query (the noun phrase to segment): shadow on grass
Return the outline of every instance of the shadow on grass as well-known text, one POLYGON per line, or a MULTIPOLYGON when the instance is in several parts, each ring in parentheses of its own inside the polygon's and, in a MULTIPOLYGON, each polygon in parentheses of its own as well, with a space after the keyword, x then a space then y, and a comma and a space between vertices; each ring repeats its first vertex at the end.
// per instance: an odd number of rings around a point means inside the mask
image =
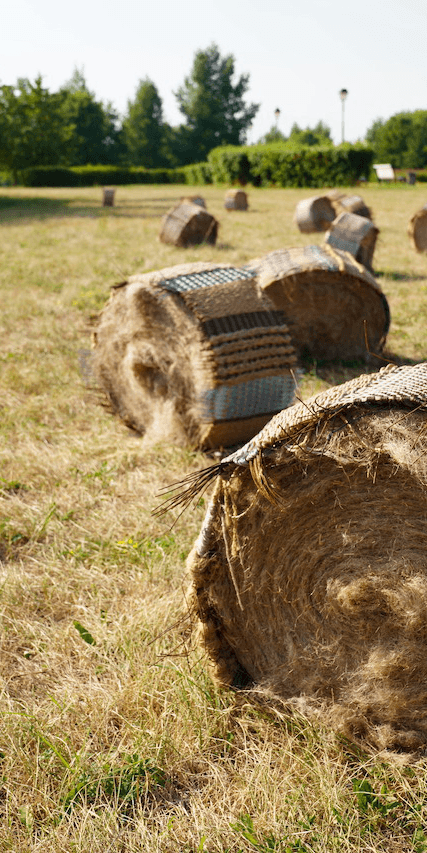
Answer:
POLYGON ((423 275, 412 275, 396 271, 388 270, 378 270, 374 273, 376 277, 383 277, 388 278, 394 281, 425 281, 427 278, 427 276, 423 275))
POLYGON ((99 203, 76 197, 72 198, 55 199, 43 197, 31 197, 21 196, 16 198, 0 195, 0 225, 8 225, 30 220, 42 220, 55 217, 96 218, 112 217, 117 218, 125 217, 132 218, 161 218, 180 198, 133 199, 119 204, 113 207, 103 207, 100 197, 99 203))
POLYGON ((381 355, 370 355, 368 360, 362 360, 347 362, 335 362, 317 361, 311 358, 306 357, 301 360, 301 365, 305 373, 311 373, 331 385, 337 385, 348 381, 364 373, 376 373, 383 367, 390 364, 398 366, 418 364, 419 360, 407 358, 385 350, 381 355))

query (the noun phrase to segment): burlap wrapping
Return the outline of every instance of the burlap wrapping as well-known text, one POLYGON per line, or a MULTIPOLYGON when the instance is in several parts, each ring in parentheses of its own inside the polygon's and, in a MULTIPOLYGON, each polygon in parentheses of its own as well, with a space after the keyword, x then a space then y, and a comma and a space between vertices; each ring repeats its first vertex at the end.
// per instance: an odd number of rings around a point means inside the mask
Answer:
POLYGON ((411 218, 408 224, 408 228, 407 229, 409 238, 414 249, 419 252, 423 252, 427 251, 427 205, 416 212, 411 218))
MULTIPOLYGON (((388 367, 329 390, 274 417, 258 436, 211 471, 218 476, 202 529, 187 562, 193 578, 191 604, 199 624, 201 639, 221 683, 239 686, 253 683, 349 735, 362 737, 379 747, 413 749, 427 744, 427 363, 409 367, 388 367)), ((207 483, 207 471, 200 473, 200 483, 207 483)), ((191 487, 194 497, 199 485, 194 478, 191 487)))
POLYGON ((348 360, 365 358, 382 350, 389 327, 390 317, 387 300, 375 278, 347 252, 334 249, 327 245, 322 247, 314 245, 303 248, 298 247, 272 252, 256 263, 260 289, 269 296, 279 310, 283 310, 293 340, 299 354, 327 360, 337 359, 348 360))
POLYGON ((200 263, 182 265, 133 277, 113 291, 109 302, 102 312, 95 337, 95 370, 115 409, 126 422, 143 434, 150 429, 155 438, 165 437, 206 449, 232 445, 253 436, 273 414, 293 402, 295 353, 282 312, 275 309, 268 298, 258 292, 253 271, 224 264, 200 263))
POLYGON ((248 201, 246 192, 242 190, 229 189, 225 194, 224 205, 227 210, 247 210, 248 206, 248 201))
POLYGON ((199 204, 191 202, 182 202, 167 213, 163 218, 159 237, 162 242, 171 244, 183 248, 204 243, 215 245, 218 232, 218 221, 199 204))
POLYGON ((294 216, 294 220, 299 229, 303 233, 321 232, 327 230, 335 217, 335 210, 332 202, 327 195, 323 195, 305 199, 299 202, 296 207, 294 216))
POLYGON ((325 236, 325 243, 336 249, 348 252, 355 257, 357 261, 365 266, 368 270, 372 272, 372 265, 374 252, 379 229, 374 225, 370 219, 352 212, 341 212, 331 225, 329 230, 325 236))

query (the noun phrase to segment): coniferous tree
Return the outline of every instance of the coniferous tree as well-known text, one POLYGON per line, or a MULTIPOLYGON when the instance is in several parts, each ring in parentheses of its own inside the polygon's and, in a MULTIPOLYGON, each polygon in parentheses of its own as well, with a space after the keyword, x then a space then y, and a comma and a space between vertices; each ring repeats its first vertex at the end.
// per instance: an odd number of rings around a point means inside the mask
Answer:
POLYGON ((133 101, 128 101, 128 111, 123 123, 123 131, 129 162, 134 165, 149 168, 155 168, 165 165, 165 155, 163 151, 164 135, 162 102, 157 89, 153 82, 148 77, 140 81, 133 101))

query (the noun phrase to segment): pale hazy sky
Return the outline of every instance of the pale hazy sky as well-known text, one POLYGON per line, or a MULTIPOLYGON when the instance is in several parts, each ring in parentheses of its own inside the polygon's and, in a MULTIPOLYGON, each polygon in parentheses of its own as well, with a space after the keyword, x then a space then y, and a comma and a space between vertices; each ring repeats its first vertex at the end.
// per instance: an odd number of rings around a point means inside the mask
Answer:
POLYGON ((0 84, 14 84, 20 76, 33 80, 40 72, 45 86, 54 92, 71 77, 75 67, 83 70, 88 87, 100 100, 111 101, 120 115, 125 112, 128 99, 133 97, 139 80, 148 76, 153 80, 163 101, 164 119, 174 125, 183 121, 173 94, 191 69, 194 53, 216 42, 222 54, 234 54, 237 74, 250 73, 250 87, 247 99, 261 105, 247 140, 254 143, 274 124, 274 109, 280 108, 279 127, 286 135, 295 121, 302 127, 323 121, 331 127, 334 141, 341 141, 341 103, 338 92, 345 87, 349 92, 345 107, 345 136, 350 142, 363 137, 375 118, 386 117, 403 110, 427 109, 427 0, 273 0, 216 0, 211 4, 193 0, 90 0, 74 0, 66 3, 54 0, 2 0, 2 41, 0 65, 0 84))

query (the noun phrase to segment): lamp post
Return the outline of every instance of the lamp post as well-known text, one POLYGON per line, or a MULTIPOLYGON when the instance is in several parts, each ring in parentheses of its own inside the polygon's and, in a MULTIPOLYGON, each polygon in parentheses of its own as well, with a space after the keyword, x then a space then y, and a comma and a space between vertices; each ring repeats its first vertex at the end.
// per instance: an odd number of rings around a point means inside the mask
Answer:
POLYGON ((276 130, 278 126, 278 122, 280 115, 281 112, 279 108, 276 108, 275 113, 274 111, 275 119, 275 124, 276 130))
POLYGON ((342 119, 341 123, 342 135, 342 143, 344 143, 345 138, 344 127, 344 123, 345 101, 348 94, 348 90, 344 88, 340 90, 339 94, 341 99, 342 105, 342 119))

